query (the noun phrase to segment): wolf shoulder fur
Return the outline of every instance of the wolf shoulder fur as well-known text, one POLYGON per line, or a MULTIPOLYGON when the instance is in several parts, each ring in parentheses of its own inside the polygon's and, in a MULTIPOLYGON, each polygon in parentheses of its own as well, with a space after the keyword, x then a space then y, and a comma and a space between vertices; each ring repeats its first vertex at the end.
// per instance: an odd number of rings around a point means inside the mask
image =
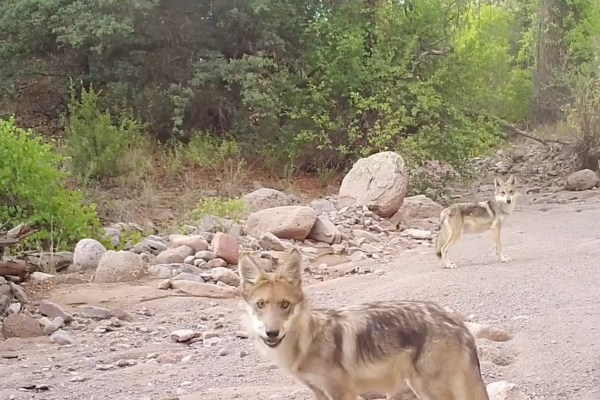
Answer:
POLYGON ((502 252, 501 233, 502 226, 506 218, 512 214, 515 208, 517 196, 516 180, 513 174, 505 181, 499 178, 494 178, 494 198, 488 201, 464 203, 454 203, 440 212, 440 225, 435 247, 437 257, 441 259, 445 268, 455 268, 456 266, 448 257, 448 250, 460 237, 462 233, 482 233, 489 230, 492 232, 497 257, 503 262, 508 262, 512 260, 502 252))
POLYGON ((445 309, 432 302, 402 301, 378 301, 335 309, 317 309, 310 306, 303 290, 301 281, 302 261, 300 253, 295 248, 273 273, 265 272, 255 258, 245 252, 240 255, 239 262, 240 287, 246 310, 243 321, 250 336, 262 354, 311 389, 316 400, 356 400, 358 395, 366 393, 381 393, 392 399, 411 389, 421 400, 489 400, 481 375, 475 340, 463 323, 454 319, 445 309))

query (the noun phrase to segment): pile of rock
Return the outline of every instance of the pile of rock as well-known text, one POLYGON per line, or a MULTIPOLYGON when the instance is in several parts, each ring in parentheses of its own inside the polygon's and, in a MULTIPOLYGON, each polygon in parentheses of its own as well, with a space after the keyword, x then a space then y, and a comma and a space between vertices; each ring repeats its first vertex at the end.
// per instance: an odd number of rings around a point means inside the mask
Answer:
POLYGON ((516 146, 509 150, 497 150, 494 155, 474 160, 475 167, 480 173, 496 175, 515 174, 519 179, 520 183, 527 185, 531 191, 535 191, 550 188, 558 189, 564 187, 566 177, 575 171, 577 163, 575 154, 566 146, 554 143, 550 146, 531 141, 525 146, 516 146))

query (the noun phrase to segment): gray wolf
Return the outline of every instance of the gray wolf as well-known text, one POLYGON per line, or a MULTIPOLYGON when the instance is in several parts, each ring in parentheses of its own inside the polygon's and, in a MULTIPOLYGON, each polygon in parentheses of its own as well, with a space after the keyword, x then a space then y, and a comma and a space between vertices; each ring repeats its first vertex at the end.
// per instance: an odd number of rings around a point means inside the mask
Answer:
POLYGON ((501 228, 506 218, 514 212, 517 197, 516 178, 511 174, 505 182, 499 178, 494 178, 494 199, 482 202, 456 203, 442 210, 440 214, 440 225, 435 245, 436 256, 442 260, 445 268, 456 268, 456 264, 448 259, 448 248, 459 240, 461 233, 482 233, 488 230, 492 232, 495 245, 495 252, 501 262, 510 262, 511 258, 503 254, 501 239, 501 228))
POLYGON ((480 371, 480 365, 474 338, 464 324, 435 303, 414 301, 378 301, 335 309, 312 308, 302 288, 302 258, 297 249, 292 249, 272 273, 267 273, 262 269, 258 260, 245 251, 241 253, 238 264, 241 294, 246 311, 242 319, 249 335, 263 355, 309 388, 317 400, 356 400, 360 394, 377 393, 391 399, 398 397, 409 389, 421 400, 489 400, 480 371))

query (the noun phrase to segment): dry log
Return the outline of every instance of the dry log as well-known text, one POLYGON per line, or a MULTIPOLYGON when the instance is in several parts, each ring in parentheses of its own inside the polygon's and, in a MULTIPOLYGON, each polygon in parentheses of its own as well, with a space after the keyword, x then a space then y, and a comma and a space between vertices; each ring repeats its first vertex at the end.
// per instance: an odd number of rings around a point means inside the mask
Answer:
POLYGON ((11 276, 17 276, 22 282, 33 272, 37 269, 35 266, 22 260, 0 260, 0 276, 4 277, 11 276))

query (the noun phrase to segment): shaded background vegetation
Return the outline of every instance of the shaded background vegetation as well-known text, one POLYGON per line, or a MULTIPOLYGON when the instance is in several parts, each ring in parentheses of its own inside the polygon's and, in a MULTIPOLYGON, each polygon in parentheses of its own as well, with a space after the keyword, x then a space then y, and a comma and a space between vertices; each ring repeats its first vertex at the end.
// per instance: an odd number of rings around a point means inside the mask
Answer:
POLYGON ((348 0, 344 1, 244 0, 152 0, 5 0, 0 3, 0 117, 16 116, 16 126, 33 129, 54 142, 56 151, 68 157, 61 162, 82 185, 134 174, 137 182, 157 163, 156 150, 164 155, 158 162, 170 163, 176 171, 193 165, 213 173, 224 194, 235 195, 235 183, 244 179, 248 167, 258 165, 288 179, 300 171, 326 176, 345 171, 358 157, 384 150, 399 151, 413 169, 439 159, 463 174, 468 173, 468 159, 480 155, 506 138, 506 125, 525 128, 570 123, 572 134, 583 140, 584 165, 598 153, 593 120, 586 131, 579 122, 593 114, 595 93, 588 89, 597 83, 600 24, 600 4, 593 0, 429 0, 348 0))

